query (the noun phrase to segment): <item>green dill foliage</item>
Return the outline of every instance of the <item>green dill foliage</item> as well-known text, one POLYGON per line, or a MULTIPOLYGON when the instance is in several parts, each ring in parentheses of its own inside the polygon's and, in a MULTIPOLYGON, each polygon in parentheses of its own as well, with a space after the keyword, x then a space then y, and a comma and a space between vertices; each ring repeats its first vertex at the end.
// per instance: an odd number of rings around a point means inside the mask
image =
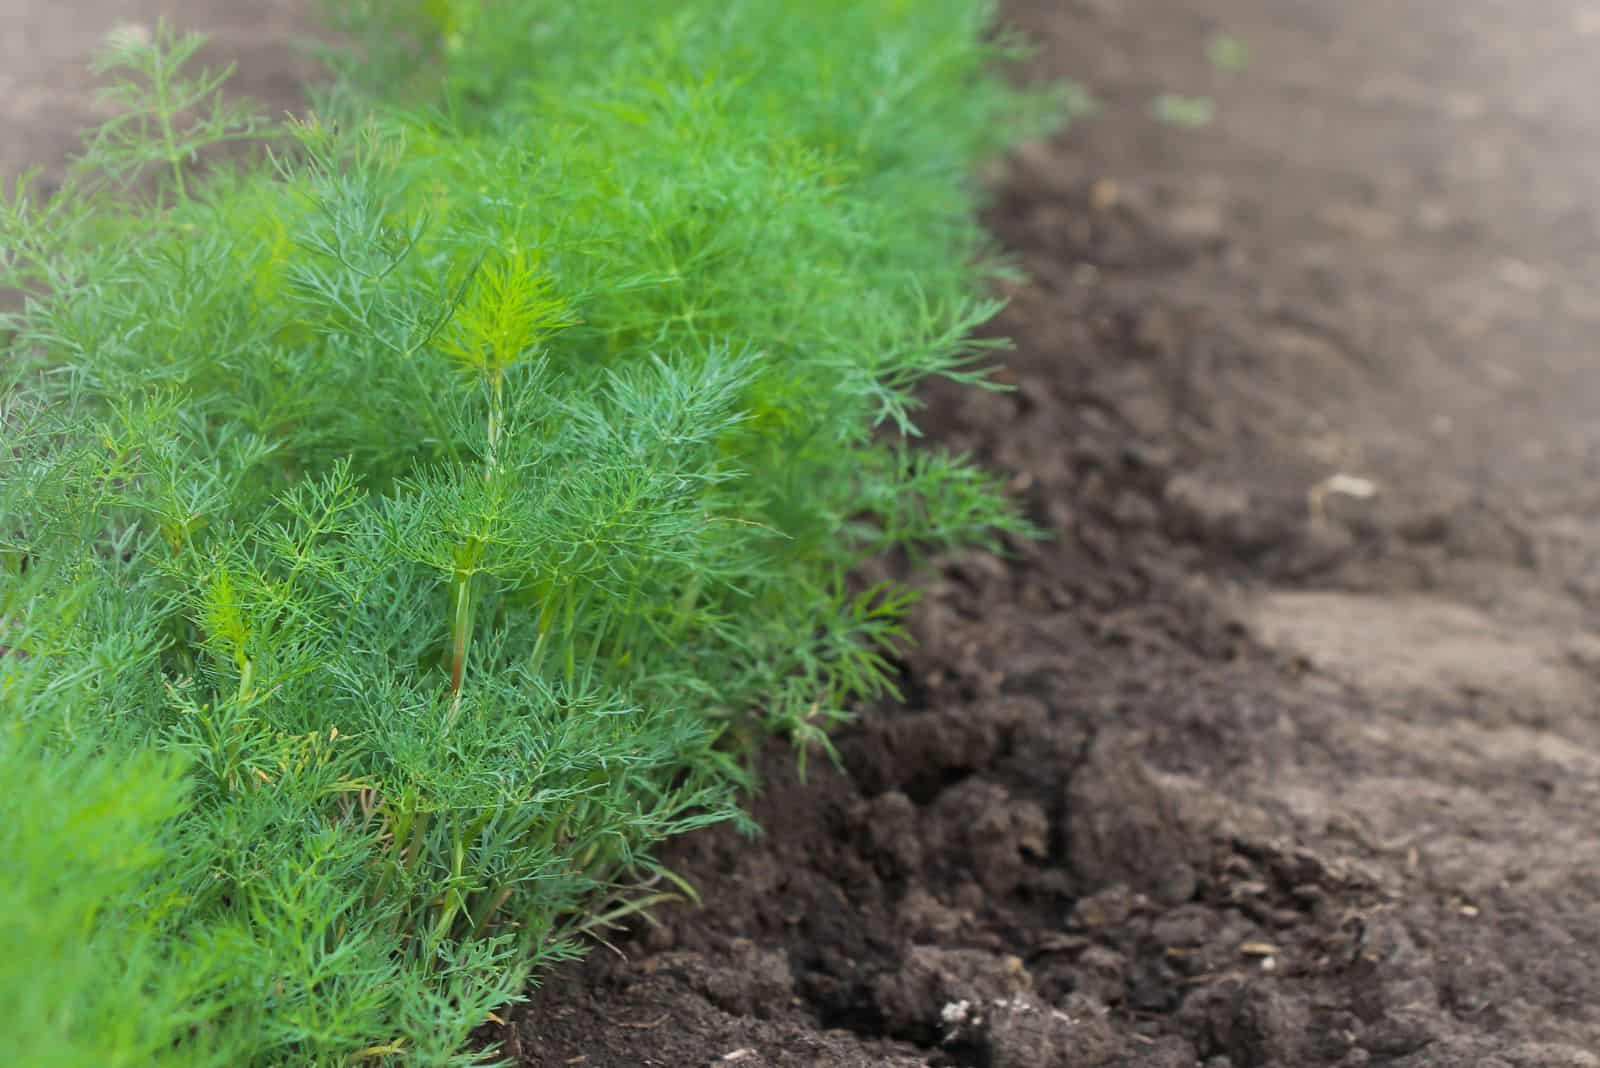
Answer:
POLYGON ((161 24, 153 41, 143 28, 126 28, 114 34, 93 67, 97 74, 117 74, 117 80, 101 91, 102 102, 117 113, 97 130, 87 155, 92 173, 128 182, 149 166, 157 165, 170 180, 172 193, 181 199, 187 193, 186 165, 193 163, 203 151, 226 143, 254 139, 263 123, 249 106, 223 97, 219 90, 233 74, 232 65, 220 71, 203 70, 192 76, 187 71, 205 39, 195 34, 176 34, 161 24))
POLYGON ((1012 47, 992 37, 990 6, 973 0, 544 2, 343 5, 344 29, 369 32, 313 119, 271 131, 217 96, 222 75, 187 75, 193 38, 120 39, 108 56, 123 114, 98 133, 62 191, 43 198, 24 180, 0 200, 0 286, 21 291, 0 380, 0 770, 0 845, 16 873, 0 891, 0 1003, 21 1006, 28 1027, 0 1029, 8 1064, 478 1064, 467 1036, 535 974, 620 918, 692 891, 651 858, 662 839, 738 815, 751 738, 773 730, 815 749, 857 701, 894 693, 892 655, 910 592, 851 582, 856 566, 885 551, 923 552, 1026 532, 991 479, 956 456, 914 446, 917 382, 937 374, 983 387, 984 279, 1001 270, 974 219, 973 167, 1051 115, 1051 99, 1014 93, 991 74, 1012 47), (270 161, 194 171, 195 155, 222 141, 272 136, 270 161), (137 177, 150 196, 130 202, 117 184, 137 177))

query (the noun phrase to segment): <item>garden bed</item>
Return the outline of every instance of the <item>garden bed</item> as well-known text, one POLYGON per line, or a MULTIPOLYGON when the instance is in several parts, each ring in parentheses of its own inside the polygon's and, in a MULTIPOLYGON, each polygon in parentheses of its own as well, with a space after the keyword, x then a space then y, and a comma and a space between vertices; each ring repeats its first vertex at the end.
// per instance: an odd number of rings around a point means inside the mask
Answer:
MULTIPOLYGON (((755 840, 725 826, 676 840, 663 860, 700 890, 701 907, 670 907, 551 975, 528 1003, 482 1033, 528 1065, 1014 1066, 1595 1065, 1600 1041, 1600 846, 1592 830, 1600 789, 1593 610, 1600 587, 1593 497, 1595 370, 1585 348, 1599 317, 1583 294, 1600 252, 1584 201, 1592 138, 1561 77, 1588 68, 1582 49, 1487 0, 1440 11, 1368 0, 1329 9, 1270 1, 1017 4, 1009 15, 1043 45, 1029 75, 1076 78, 1103 100, 1103 113, 997 171, 988 221, 1029 275, 991 331, 1017 340, 1005 373, 1014 393, 927 390, 929 434, 1001 473, 1050 540, 940 558, 909 623, 917 643, 900 662, 905 702, 873 706, 838 736, 842 771, 814 759, 802 784, 785 743, 763 756, 755 840), (1216 98, 1215 123, 1190 131, 1152 121, 1149 102, 1169 89, 1216 98), (1205 41, 1223 33, 1249 43, 1252 61, 1238 72, 1208 62, 1205 41)), ((877 578, 913 575, 894 561, 877 578)))

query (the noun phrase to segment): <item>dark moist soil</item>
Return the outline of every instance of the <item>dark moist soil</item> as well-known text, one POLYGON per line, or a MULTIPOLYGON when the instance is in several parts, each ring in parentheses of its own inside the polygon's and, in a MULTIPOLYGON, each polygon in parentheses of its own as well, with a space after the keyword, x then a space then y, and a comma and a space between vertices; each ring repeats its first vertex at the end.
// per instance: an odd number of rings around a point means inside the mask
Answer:
POLYGON ((1015 0, 1006 12, 1041 48, 1026 77, 1073 77, 1101 99, 1101 113, 996 169, 989 223, 1029 276, 993 330, 1016 340, 1002 395, 930 389, 930 435, 1001 470, 1051 539, 997 556, 953 555, 922 576, 902 705, 871 708, 839 740, 843 769, 818 764, 802 785, 783 746, 764 756, 758 839, 721 829, 675 842, 664 859, 699 888, 704 905, 669 909, 547 981, 491 1033, 525 1066, 957 1066, 1011 1068, 1338 1066, 1600 1068, 1600 678, 1600 419, 1600 228, 1595 97, 1600 10, 1568 0, 1015 0), (1151 102, 1167 92, 1214 100, 1215 120, 1196 130, 1156 122, 1151 102), (1207 57, 1219 34, 1249 47, 1243 70, 1220 70, 1207 57))

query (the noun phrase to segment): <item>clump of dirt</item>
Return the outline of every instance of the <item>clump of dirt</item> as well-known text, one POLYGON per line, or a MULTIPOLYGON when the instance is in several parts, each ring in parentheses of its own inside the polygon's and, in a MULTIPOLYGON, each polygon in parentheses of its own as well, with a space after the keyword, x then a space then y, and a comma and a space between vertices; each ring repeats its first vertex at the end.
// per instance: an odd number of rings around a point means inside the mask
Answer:
MULTIPOLYGON (((996 172, 991 225, 1029 273, 995 330, 1017 340, 1002 394, 929 390, 933 435, 1004 472, 1049 541, 944 559, 926 576, 903 665, 907 704, 870 709, 839 740, 843 765, 799 782, 781 745, 762 758, 757 839, 722 828, 673 844, 666 860, 704 895, 548 981, 496 1036, 526 1065, 1103 1066, 1600 1067, 1600 838, 1600 727, 1592 717, 1600 643, 1593 633, 1600 546, 1588 484, 1600 435, 1575 398, 1600 396, 1600 369, 1577 355, 1581 324, 1600 319, 1580 284, 1600 259, 1600 225, 1582 211, 1592 132, 1558 89, 1586 61, 1580 45, 1490 0, 1426 9, 1363 0, 1341 5, 1016 0, 1009 16, 1042 45, 1029 74, 1085 80, 1105 112, 996 172), (1179 131, 1149 118, 1149 101, 1176 86, 1217 99, 1214 127, 1179 131), (1222 35, 1248 42, 1253 62, 1241 72, 1208 63, 1206 44, 1222 35)), ((1584 26, 1581 6, 1559 3, 1551 26, 1584 26)))

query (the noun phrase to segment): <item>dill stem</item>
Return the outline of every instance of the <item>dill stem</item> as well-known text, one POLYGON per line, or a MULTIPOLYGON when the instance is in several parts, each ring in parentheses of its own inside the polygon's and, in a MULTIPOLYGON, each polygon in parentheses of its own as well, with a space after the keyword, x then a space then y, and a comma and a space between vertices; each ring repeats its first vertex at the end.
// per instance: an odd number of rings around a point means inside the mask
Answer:
POLYGON ((187 200, 187 195, 181 160, 172 123, 168 66, 166 53, 158 51, 153 72, 153 86, 158 99, 157 115, 167 159, 171 167, 178 201, 187 200))
POLYGON ((543 661, 549 632, 548 614, 546 610, 541 609, 537 625, 537 636, 529 660, 530 673, 536 676, 539 674, 543 661))
POLYGON ((240 663, 240 677, 238 689, 238 700, 243 701, 252 695, 254 688, 255 666, 253 659, 243 658, 240 663))
MULTIPOLYGON (((473 608, 472 571, 458 569, 454 581, 452 621, 451 707, 450 724, 454 723, 461 704, 465 667, 471 636, 473 608)), ((497 366, 490 381, 487 423, 487 452, 484 476, 486 482, 492 481, 498 468, 498 448, 503 416, 503 375, 497 366)))
POLYGON ((565 602, 564 636, 565 646, 564 678, 569 687, 573 684, 576 673, 576 598, 569 583, 566 591, 565 602))
POLYGON ((492 478, 497 469, 499 444, 503 419, 503 371, 497 366, 492 374, 489 391, 489 410, 487 420, 487 453, 485 477, 486 481, 492 478))
POLYGON ((491 923, 494 917, 506 903, 514 892, 514 886, 510 885, 498 886, 484 904, 483 911, 476 921, 471 936, 474 940, 481 937, 491 923))
POLYGON ((439 910, 430 939, 431 946, 438 946, 446 940, 453 928, 457 914, 464 911, 465 902, 459 887, 463 874, 465 856, 463 840, 457 833, 453 838, 452 846, 450 882, 439 901, 439 910))
POLYGON ((472 609, 471 584, 472 574, 468 571, 458 571, 455 577, 453 594, 451 692, 458 703, 463 683, 465 666, 470 640, 472 609))
POLYGON ((430 813, 426 810, 422 810, 414 819, 410 835, 403 856, 403 866, 408 872, 413 871, 421 851, 430 820, 430 813))

